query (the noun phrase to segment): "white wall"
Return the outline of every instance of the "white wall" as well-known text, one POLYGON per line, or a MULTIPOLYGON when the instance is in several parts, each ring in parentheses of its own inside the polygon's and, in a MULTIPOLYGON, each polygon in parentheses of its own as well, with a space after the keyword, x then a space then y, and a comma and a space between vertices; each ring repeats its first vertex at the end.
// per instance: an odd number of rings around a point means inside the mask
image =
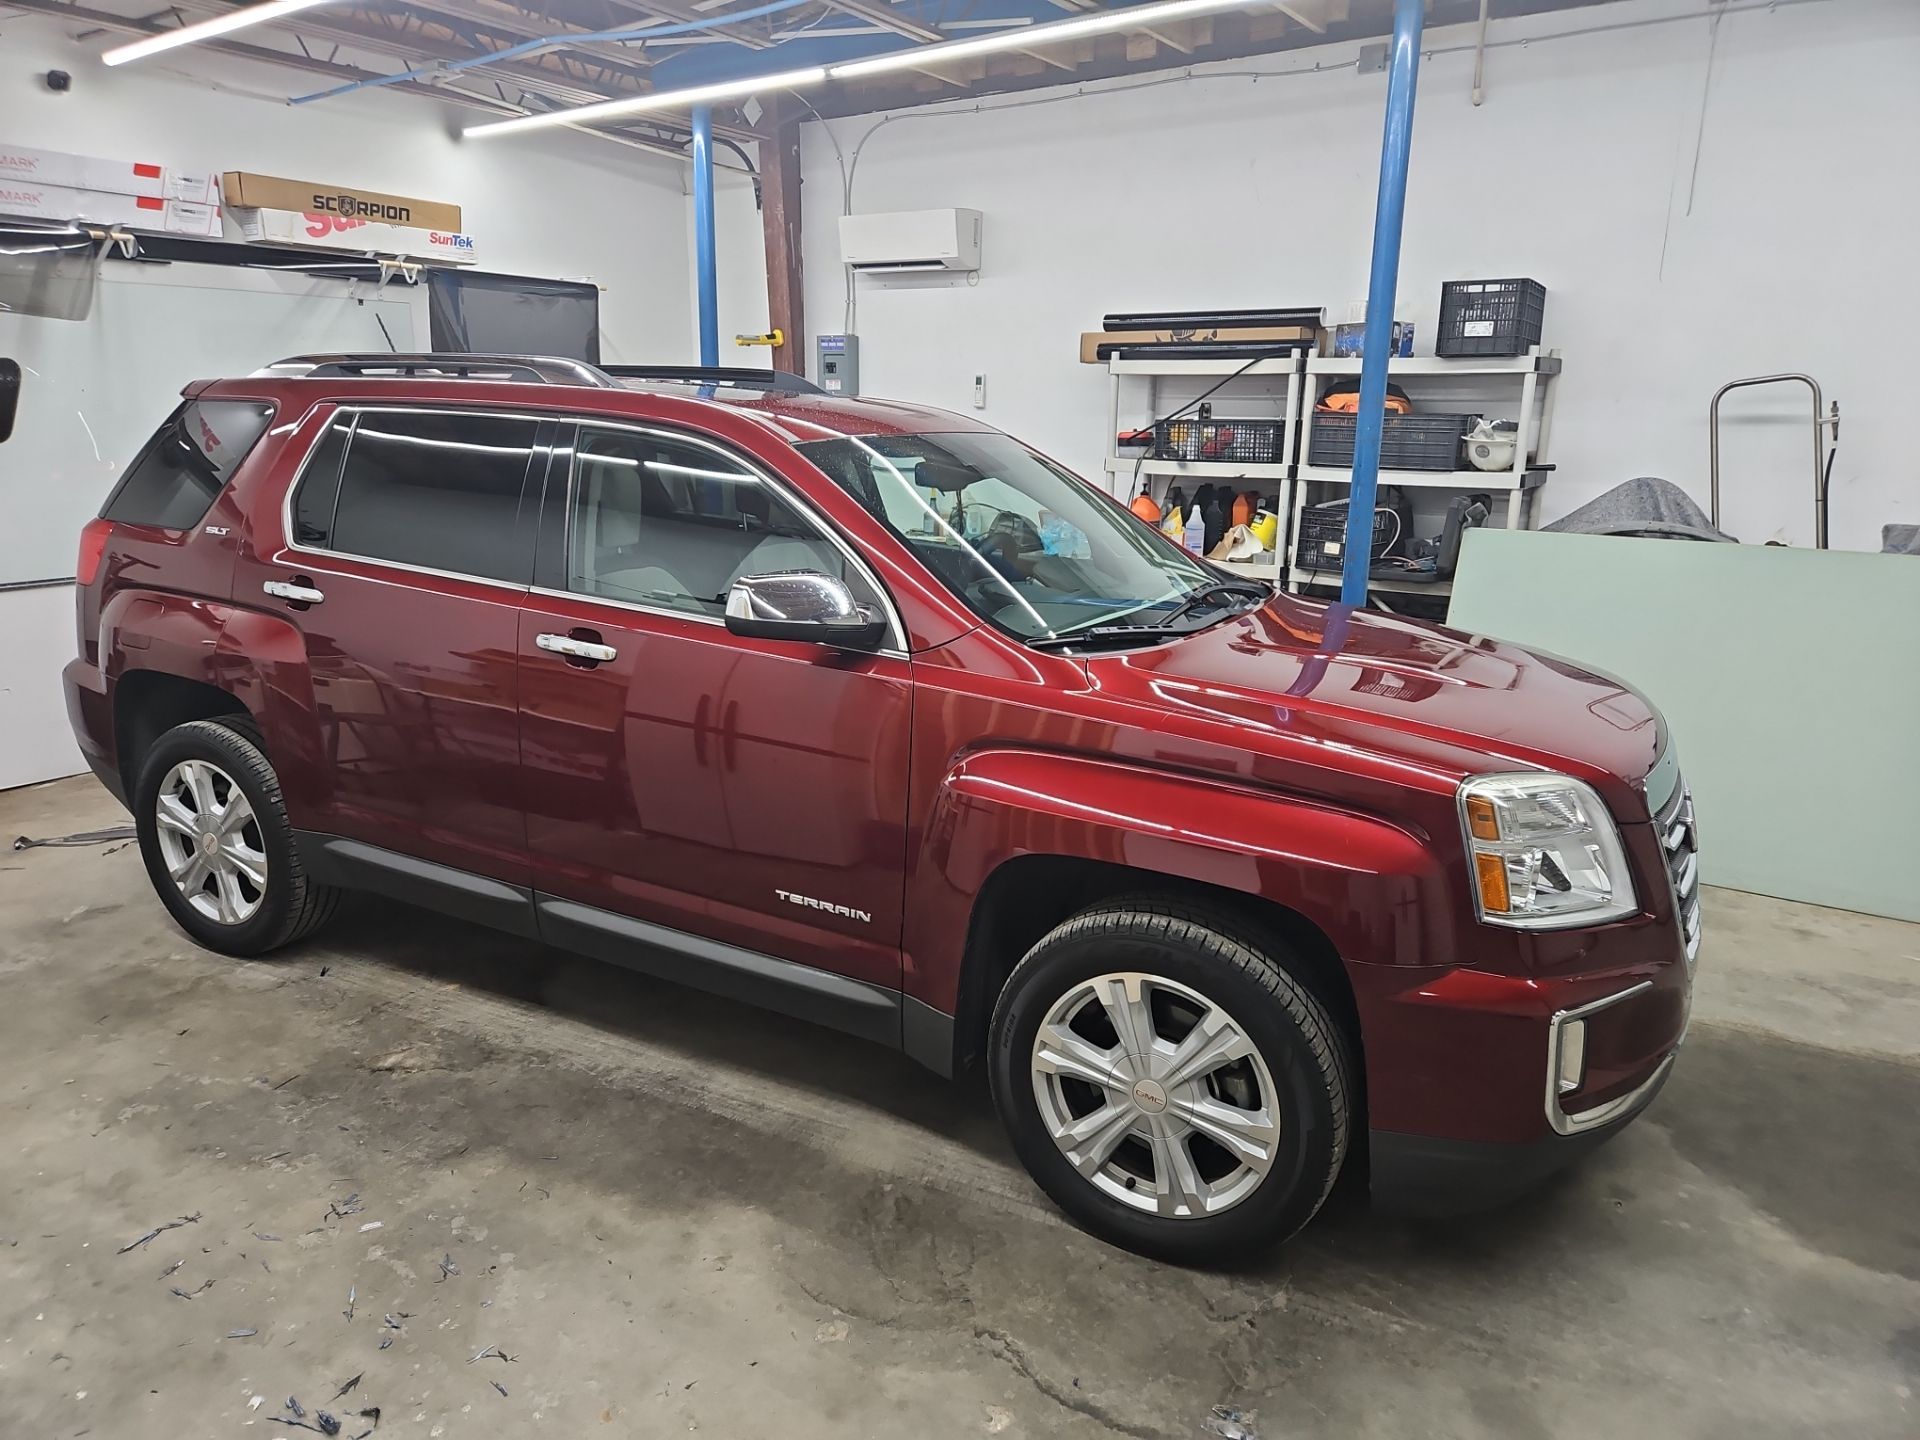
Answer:
MULTIPOLYGON (((1665 475, 1706 501, 1706 409, 1713 389, 1734 376, 1805 369, 1841 401, 1844 423, 1832 491, 1832 544, 1877 550, 1882 522, 1920 520, 1908 350, 1917 325, 1911 258, 1920 217, 1914 142, 1920 127, 1920 6, 1909 0, 1839 0, 1724 16, 1708 85, 1709 23, 1703 18, 1544 42, 1540 36, 1667 15, 1703 16, 1704 0, 1629 0, 1493 25, 1494 40, 1537 39, 1489 53, 1484 105, 1470 105, 1472 53, 1429 54, 1421 71, 1398 306, 1430 354, 1443 280, 1526 274, 1548 285, 1546 342, 1566 352, 1543 515, 1548 520, 1635 474, 1665 475)), ((1325 303, 1334 319, 1365 293, 1386 77, 1341 70, 1283 78, 1192 80, 988 113, 905 111, 860 145, 853 206, 861 212, 960 205, 985 211, 984 265, 977 287, 889 288, 861 280, 858 314, 865 391, 968 410, 976 371, 988 374, 988 419, 1094 475, 1108 444, 1105 371, 1076 363, 1078 334, 1114 310, 1325 303)), ((1810 453, 1804 393, 1731 402, 1723 466, 1725 524, 1744 539, 1812 539, 1810 453)), ((826 135, 804 127, 806 306, 814 329, 838 329, 843 296, 835 230, 841 179, 826 135)), ((1211 67, 1211 71, 1305 71, 1351 59, 1353 47, 1325 47, 1211 67)), ((874 117, 832 122, 850 161, 874 117)), ((1430 31, 1429 50, 1472 44, 1468 30, 1430 31)))
MULTIPOLYGON (((232 169, 342 182, 460 204, 488 269, 539 276, 594 279, 602 284, 603 354, 607 360, 691 361, 694 341, 687 296, 690 273, 682 163, 584 136, 508 138, 463 144, 454 137, 474 113, 380 90, 295 108, 284 97, 321 87, 312 77, 199 50, 109 70, 96 60, 110 38, 74 43, 68 26, 37 18, 0 19, 0 140, 35 147, 217 170, 232 169), (54 67, 75 76, 70 93, 54 95, 36 77, 54 67)), ((71 588, 0 593, 0 788, 79 769, 59 691, 59 668, 74 652, 71 588)), ((72 573, 69 552, 48 558, 46 574, 72 573)))

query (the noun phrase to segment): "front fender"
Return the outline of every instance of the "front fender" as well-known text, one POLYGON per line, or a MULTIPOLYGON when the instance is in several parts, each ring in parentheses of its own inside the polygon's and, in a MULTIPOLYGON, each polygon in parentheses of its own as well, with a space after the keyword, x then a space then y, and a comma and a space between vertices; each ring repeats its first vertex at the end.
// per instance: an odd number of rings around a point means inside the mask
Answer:
POLYGON ((1255 896, 1296 911, 1322 930, 1343 960, 1412 966, 1452 963, 1453 895, 1439 860, 1420 832, 1379 818, 1277 792, 1105 759, 1018 749, 988 749, 970 753, 947 772, 931 807, 923 846, 912 875, 906 939, 908 993, 947 1014, 955 1014, 971 905, 996 867, 1025 855, 1066 856, 1125 866, 1151 876, 1194 881, 1255 896))

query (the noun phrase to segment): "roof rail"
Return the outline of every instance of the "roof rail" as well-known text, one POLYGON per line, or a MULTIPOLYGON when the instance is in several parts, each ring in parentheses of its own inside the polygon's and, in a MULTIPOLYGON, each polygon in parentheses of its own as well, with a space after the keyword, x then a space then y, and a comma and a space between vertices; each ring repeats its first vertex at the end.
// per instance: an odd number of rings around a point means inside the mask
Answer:
POLYGON ((604 370, 580 360, 543 356, 445 353, 330 353, 289 357, 267 367, 260 373, 305 378, 449 378, 585 386, 595 388, 620 388, 604 370))
POLYGON ((662 365, 607 365, 602 367, 608 375, 625 380, 651 381, 660 383, 717 386, 743 389, 774 390, 798 394, 825 394, 819 386, 801 376, 768 368, 721 366, 662 365))

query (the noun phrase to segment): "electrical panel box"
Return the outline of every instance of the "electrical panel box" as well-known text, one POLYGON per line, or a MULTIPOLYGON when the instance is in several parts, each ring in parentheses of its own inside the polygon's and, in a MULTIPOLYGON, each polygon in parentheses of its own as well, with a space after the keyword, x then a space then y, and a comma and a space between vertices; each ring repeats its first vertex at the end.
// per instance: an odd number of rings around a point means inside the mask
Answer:
POLYGON ((830 395, 855 396, 859 395, 859 336, 852 334, 823 334, 817 336, 817 383, 830 395))

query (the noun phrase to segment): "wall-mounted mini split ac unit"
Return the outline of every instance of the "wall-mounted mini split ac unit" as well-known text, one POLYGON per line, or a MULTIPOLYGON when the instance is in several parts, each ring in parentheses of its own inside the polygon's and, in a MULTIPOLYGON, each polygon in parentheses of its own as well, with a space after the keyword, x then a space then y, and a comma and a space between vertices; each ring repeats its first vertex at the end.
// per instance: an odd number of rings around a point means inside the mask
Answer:
POLYGON ((917 211, 844 215, 839 219, 842 260, 857 272, 883 274, 977 271, 981 266, 982 213, 972 209, 938 209, 917 211))

